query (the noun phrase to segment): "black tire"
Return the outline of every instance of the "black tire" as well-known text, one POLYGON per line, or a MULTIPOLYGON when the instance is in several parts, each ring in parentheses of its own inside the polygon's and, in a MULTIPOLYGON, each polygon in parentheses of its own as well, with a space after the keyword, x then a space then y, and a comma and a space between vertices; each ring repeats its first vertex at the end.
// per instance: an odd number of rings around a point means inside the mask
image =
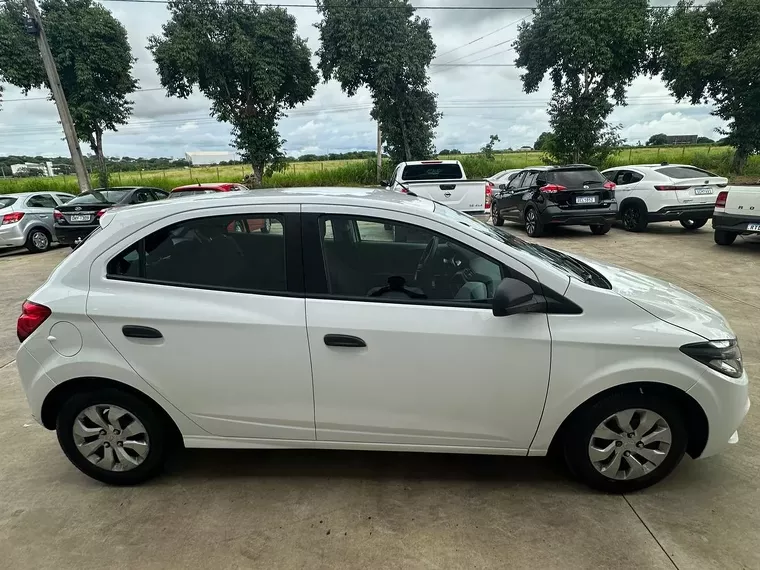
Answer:
POLYGON ((264 224, 263 226, 260 230, 261 233, 266 234, 270 233, 271 229, 271 221, 268 217, 264 220, 264 224))
POLYGON ((544 236, 546 232, 545 227, 537 211, 533 206, 530 206, 525 209, 525 226, 527 235, 531 237, 540 237, 544 236))
POLYGON ((40 253, 49 250, 51 246, 51 241, 52 237, 48 231, 42 228, 33 228, 29 233, 25 245, 28 251, 32 253, 40 253))
POLYGON ((161 471, 168 453, 171 429, 152 405, 135 396, 114 388, 103 389, 77 394, 68 399, 60 408, 56 422, 56 430, 60 446, 68 458, 80 471, 97 480, 112 485, 135 485, 151 479, 161 471), (109 405, 118 406, 131 414, 141 422, 145 428, 150 446, 147 455, 142 463, 128 471, 113 471, 102 468, 90 462, 79 450, 74 439, 73 428, 78 415, 91 405, 109 405))
POLYGON ((636 232, 641 232, 645 230, 648 224, 647 217, 647 211, 643 204, 635 202, 625 205, 620 214, 624 229, 627 231, 636 232))
POLYGON ((687 230, 694 230, 698 229, 702 227, 707 223, 708 219, 698 219, 694 220, 684 219, 685 220, 680 220, 680 224, 687 230))
POLYGON ((607 223, 603 224, 598 224, 590 225, 591 232, 595 235, 602 235, 606 234, 610 231, 611 227, 611 223, 607 223))
POLYGON ((492 202, 491 209, 491 216, 492 222, 494 226, 503 226, 505 221, 499 214, 497 209, 492 202))
MULTIPOLYGON (((576 413, 562 434, 562 448, 565 460, 573 475, 588 486, 601 491, 612 493, 627 493, 641 490, 658 482, 672 472, 682 459, 688 443, 688 433, 681 409, 656 391, 624 390, 609 395, 584 407, 576 413), (660 464, 644 475, 630 480, 620 480, 607 477, 597 470, 589 456, 589 449, 593 433, 599 425, 612 415, 633 408, 655 412, 665 420, 670 428, 671 442, 667 454, 660 464)), ((621 461, 621 465, 631 466, 625 456, 621 461)), ((631 453, 635 455, 635 448, 631 453)))
POLYGON ((716 244, 724 246, 728 246, 734 243, 737 237, 738 233, 721 230, 715 230, 714 235, 714 240, 716 244))

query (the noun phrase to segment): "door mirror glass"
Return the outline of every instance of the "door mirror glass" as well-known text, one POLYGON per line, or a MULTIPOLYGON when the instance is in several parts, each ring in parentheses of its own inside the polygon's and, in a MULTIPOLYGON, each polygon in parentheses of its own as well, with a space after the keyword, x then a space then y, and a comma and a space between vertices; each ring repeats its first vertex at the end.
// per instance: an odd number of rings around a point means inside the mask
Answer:
POLYGON ((498 317, 506 316, 514 314, 532 312, 538 308, 539 303, 534 300, 535 295, 533 289, 529 285, 522 281, 510 278, 505 278, 499 284, 495 292, 492 304, 493 314, 498 317))

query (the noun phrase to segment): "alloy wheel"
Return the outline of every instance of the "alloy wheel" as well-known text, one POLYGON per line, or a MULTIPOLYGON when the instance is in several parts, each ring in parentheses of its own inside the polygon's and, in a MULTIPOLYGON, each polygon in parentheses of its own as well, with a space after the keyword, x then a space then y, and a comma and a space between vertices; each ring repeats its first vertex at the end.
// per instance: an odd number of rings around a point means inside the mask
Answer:
POLYGON ((639 478, 655 470, 665 459, 670 451, 672 436, 670 427, 663 417, 650 410, 634 408, 620 411, 608 417, 596 427, 591 436, 588 447, 589 459, 596 470, 607 478, 618 480, 630 480, 639 478))
POLYGON ((77 449, 89 462, 105 470, 112 471, 128 471, 137 467, 145 461, 150 450, 150 443, 146 428, 134 415, 121 407, 109 404, 87 406, 77 417, 72 428, 74 441, 77 449))
POLYGON ((536 224, 536 216, 534 211, 531 208, 526 214, 526 231, 530 236, 535 232, 536 224))
POLYGON ((32 234, 32 242, 35 247, 40 250, 46 250, 49 246, 49 239, 45 233, 41 231, 37 231, 32 234))
POLYGON ((640 216, 640 213, 638 209, 634 207, 630 207, 625 210, 623 215, 623 219, 624 225, 626 229, 631 229, 635 228, 638 224, 640 216))

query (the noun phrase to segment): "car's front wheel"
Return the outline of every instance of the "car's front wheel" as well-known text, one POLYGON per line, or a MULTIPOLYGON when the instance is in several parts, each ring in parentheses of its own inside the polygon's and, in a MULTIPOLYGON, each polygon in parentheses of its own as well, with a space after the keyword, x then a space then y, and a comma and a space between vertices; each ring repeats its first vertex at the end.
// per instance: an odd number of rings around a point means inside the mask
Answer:
POLYGON ((563 450, 565 459, 572 473, 590 487, 607 492, 624 493, 636 491, 652 485, 664 478, 679 464, 685 452, 688 438, 684 418, 680 408, 661 396, 638 391, 622 391, 610 395, 580 410, 575 415, 563 435, 563 450))
POLYGON ((694 220, 690 219, 683 219, 685 220, 680 220, 680 224, 687 230, 694 230, 698 229, 702 227, 707 223, 708 219, 698 219, 694 220))
POLYGON ((628 203, 623 209, 621 213, 621 218, 623 226, 626 231, 637 232, 641 232, 645 230, 647 225, 647 210, 643 205, 635 203, 628 203))
POLYGON ((500 215, 497 208, 492 204, 491 210, 491 214, 492 222, 494 226, 504 226, 504 219, 500 215))
POLYGON ((611 228, 611 224, 606 223, 604 224, 595 224, 590 226, 591 232, 595 235, 603 235, 609 232, 611 228))
POLYGON ((155 476, 162 469, 167 453, 168 433, 166 424, 152 406, 137 397, 116 389, 107 388, 74 395, 62 405, 57 416, 56 429, 60 446, 71 462, 84 473, 95 479, 109 484, 122 485, 138 484, 155 476))

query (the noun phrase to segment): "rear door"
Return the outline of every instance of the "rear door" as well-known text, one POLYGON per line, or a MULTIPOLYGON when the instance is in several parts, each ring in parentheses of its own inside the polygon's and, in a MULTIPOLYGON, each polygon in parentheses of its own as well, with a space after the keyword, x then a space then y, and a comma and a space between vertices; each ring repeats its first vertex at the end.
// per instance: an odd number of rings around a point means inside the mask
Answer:
POLYGON ((34 225, 40 224, 45 227, 52 237, 54 232, 53 217, 54 210, 58 205, 56 201, 51 194, 45 193, 31 195, 26 201, 24 209, 27 217, 26 224, 28 227, 32 222, 36 222, 34 225))
POLYGON ((666 166, 655 170, 660 174, 670 179, 670 184, 663 185, 657 182, 657 186, 663 186, 662 190, 675 192, 678 202, 686 204, 715 204, 718 192, 727 185, 727 179, 693 166, 666 166))
POLYGON ((615 191, 617 195, 618 202, 622 202, 623 199, 631 195, 633 191, 638 189, 640 183, 644 176, 640 173, 632 170, 622 169, 617 172, 610 180, 616 184, 615 191))

